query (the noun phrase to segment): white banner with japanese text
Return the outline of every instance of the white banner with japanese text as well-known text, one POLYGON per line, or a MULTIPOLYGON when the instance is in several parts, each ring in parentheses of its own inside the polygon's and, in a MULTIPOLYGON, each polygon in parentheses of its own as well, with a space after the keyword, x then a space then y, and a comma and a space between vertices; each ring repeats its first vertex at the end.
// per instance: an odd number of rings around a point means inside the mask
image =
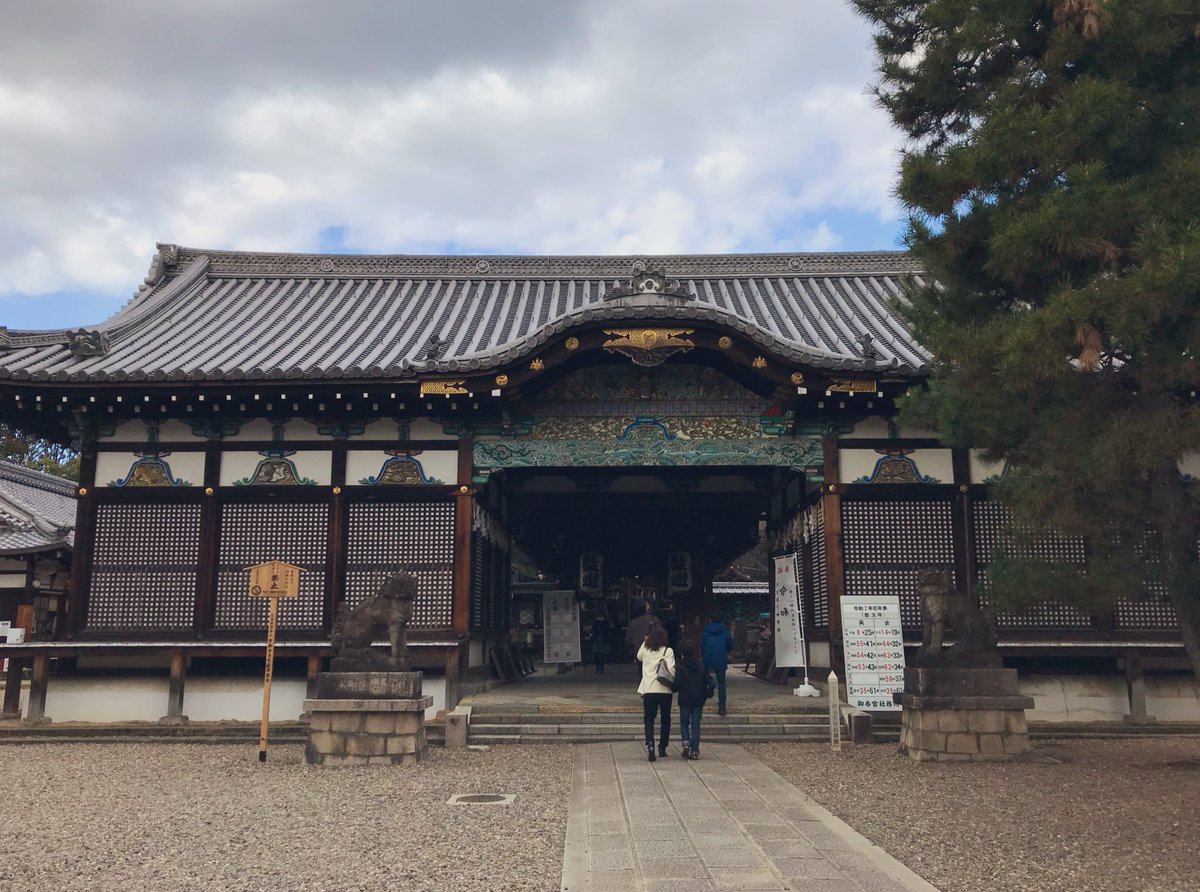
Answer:
POLYGON ((903 691, 905 662, 899 600, 898 596, 842 596, 841 605, 847 696, 850 705, 865 710, 901 710, 893 701, 893 693, 903 691))
POLYGON ((579 609, 575 591, 553 591, 544 593, 543 612, 544 663, 575 663, 581 661, 580 626, 579 609))
POLYGON ((797 566, 798 555, 786 555, 774 558, 775 624, 775 664, 777 668, 794 667, 807 667, 805 645, 802 625, 797 566))

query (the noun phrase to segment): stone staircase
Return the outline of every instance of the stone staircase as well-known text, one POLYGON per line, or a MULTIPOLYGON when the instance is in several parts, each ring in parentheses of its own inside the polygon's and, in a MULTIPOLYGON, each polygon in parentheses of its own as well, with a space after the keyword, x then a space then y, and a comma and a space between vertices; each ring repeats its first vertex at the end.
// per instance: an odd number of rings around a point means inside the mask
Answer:
MULTIPOLYGON (((641 712, 597 712, 577 713, 486 711, 474 709, 468 727, 468 743, 473 745, 618 742, 642 740, 644 732, 641 712)), ((759 742, 782 741, 827 742, 829 738, 828 714, 810 711, 787 713, 717 715, 715 711, 704 715, 701 725, 701 740, 720 742, 759 742)), ((672 739, 678 738, 678 714, 672 713, 672 739)))

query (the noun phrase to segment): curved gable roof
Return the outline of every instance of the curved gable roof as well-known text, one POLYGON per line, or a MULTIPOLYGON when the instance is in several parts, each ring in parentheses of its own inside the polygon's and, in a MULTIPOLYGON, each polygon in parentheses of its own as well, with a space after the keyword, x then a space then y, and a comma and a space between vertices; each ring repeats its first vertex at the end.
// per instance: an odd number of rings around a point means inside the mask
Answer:
POLYGON ((904 276, 921 276, 915 262, 905 252, 629 257, 519 257, 303 255, 205 251, 161 244, 145 285, 119 313, 89 331, 8 332, 0 356, 0 377, 54 381, 298 379, 329 377, 414 377, 422 373, 485 369, 501 366, 571 328, 611 320, 706 321, 737 330, 790 361, 823 369, 889 371, 899 376, 922 375, 930 357, 890 308, 904 276), (647 270, 662 272, 666 289, 642 291, 633 282, 647 270))

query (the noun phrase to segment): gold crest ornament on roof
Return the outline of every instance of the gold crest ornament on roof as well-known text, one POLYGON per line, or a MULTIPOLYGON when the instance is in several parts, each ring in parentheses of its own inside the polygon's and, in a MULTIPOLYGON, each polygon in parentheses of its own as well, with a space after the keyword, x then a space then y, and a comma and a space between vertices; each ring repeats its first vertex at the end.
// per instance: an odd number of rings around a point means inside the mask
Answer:
POLYGON ((685 352, 694 348, 694 343, 682 335, 693 335, 694 329, 637 328, 639 329, 605 329, 603 333, 617 336, 604 342, 603 347, 606 351, 619 353, 628 357, 636 364, 642 366, 657 366, 670 356, 680 352, 685 352))

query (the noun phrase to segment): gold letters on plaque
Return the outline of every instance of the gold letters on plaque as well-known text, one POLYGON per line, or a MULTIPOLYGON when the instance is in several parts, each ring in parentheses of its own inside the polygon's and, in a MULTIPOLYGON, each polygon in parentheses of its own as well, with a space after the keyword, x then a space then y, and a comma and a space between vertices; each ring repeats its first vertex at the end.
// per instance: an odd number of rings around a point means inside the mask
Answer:
POLYGON ((693 335, 694 329, 682 329, 642 328, 644 329, 605 329, 603 333, 618 336, 604 342, 603 347, 606 351, 620 353, 628 357, 636 364, 642 366, 656 366, 673 354, 691 350, 695 343, 680 335, 693 335))

